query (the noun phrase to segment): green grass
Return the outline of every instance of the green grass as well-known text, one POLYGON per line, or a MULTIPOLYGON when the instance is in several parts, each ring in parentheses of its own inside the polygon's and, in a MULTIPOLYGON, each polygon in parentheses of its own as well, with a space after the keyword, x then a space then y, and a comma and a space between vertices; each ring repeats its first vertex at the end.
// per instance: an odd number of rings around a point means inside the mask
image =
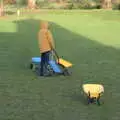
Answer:
POLYGON ((15 22, 15 16, 12 16, 5 20, 1 19, 0 22, 0 120, 119 120, 120 116, 120 97, 119 93, 120 89, 120 48, 120 16, 120 12, 106 11, 78 11, 77 13, 73 12, 65 12, 61 11, 60 13, 54 12, 34 14, 23 14, 19 22, 15 22), (72 69, 72 77, 65 77, 63 76, 47 78, 38 77, 30 70, 27 67, 32 56, 40 56, 38 45, 37 36, 41 19, 47 20, 51 22, 51 30, 54 36, 57 52, 65 59, 71 61, 74 65, 72 69), (100 83, 104 85, 105 89, 105 93, 103 99, 105 103, 99 107, 96 105, 86 105, 80 90, 81 83, 100 83))

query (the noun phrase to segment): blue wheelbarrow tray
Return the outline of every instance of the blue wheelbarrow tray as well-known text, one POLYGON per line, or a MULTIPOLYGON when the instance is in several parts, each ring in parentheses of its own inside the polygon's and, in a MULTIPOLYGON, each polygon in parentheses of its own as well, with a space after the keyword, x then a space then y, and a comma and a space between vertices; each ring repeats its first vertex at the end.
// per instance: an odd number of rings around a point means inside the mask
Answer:
MULTIPOLYGON (((49 63, 50 67, 52 68, 55 73, 62 73, 62 71, 60 67, 56 62, 55 60, 50 60, 49 63)), ((40 64, 41 60, 41 57, 33 57, 32 60, 32 64, 37 64, 35 65, 40 64)))

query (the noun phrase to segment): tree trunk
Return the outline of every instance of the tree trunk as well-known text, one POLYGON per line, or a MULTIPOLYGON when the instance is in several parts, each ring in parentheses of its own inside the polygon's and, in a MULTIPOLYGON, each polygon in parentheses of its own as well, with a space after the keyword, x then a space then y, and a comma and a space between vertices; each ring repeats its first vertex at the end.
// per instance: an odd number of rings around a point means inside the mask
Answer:
POLYGON ((103 0, 102 3, 102 8, 107 9, 112 9, 112 0, 103 0))
POLYGON ((0 7, 0 16, 3 16, 4 14, 4 10, 3 1, 1 0, 0 7))
POLYGON ((36 2, 35 4, 36 0, 28 0, 28 8, 30 9, 34 9, 36 6, 36 2))

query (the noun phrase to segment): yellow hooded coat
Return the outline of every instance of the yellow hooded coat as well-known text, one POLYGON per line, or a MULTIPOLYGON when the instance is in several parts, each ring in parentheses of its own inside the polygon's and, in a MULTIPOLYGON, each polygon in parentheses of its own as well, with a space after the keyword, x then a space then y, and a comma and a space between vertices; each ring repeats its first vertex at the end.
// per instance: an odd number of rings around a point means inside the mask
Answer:
POLYGON ((40 51, 40 53, 44 53, 48 51, 51 51, 54 47, 54 43, 53 38, 51 33, 48 29, 48 22, 42 22, 41 25, 41 29, 39 31, 38 35, 38 39, 40 51))

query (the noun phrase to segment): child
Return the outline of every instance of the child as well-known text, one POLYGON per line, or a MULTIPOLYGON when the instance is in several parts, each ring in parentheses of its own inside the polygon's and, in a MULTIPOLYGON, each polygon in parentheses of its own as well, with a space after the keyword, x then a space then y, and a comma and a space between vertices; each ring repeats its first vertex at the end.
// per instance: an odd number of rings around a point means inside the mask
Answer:
POLYGON ((20 10, 18 8, 17 13, 17 17, 21 16, 20 15, 20 10))
POLYGON ((45 67, 45 71, 46 71, 49 60, 50 54, 51 52, 54 48, 54 43, 52 35, 49 29, 48 28, 48 22, 44 21, 41 22, 41 27, 39 31, 38 36, 39 45, 41 56, 41 62, 40 67, 41 65, 40 72, 40 76, 43 76, 44 74, 44 69, 45 67))

